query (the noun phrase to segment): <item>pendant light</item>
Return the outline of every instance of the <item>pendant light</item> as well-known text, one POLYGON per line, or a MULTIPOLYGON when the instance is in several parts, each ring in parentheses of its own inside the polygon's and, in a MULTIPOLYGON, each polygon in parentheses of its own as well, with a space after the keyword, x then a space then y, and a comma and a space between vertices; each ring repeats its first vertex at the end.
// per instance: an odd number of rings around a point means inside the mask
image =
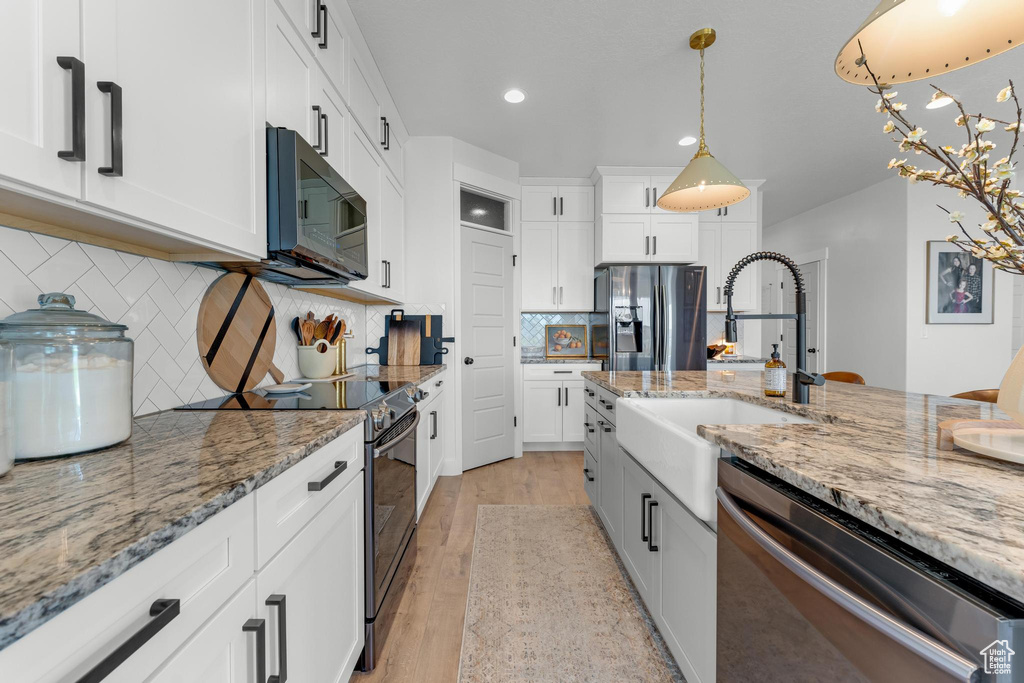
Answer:
POLYGON ((746 199, 750 194, 749 189, 734 175, 712 156, 705 142, 704 125, 704 51, 715 42, 716 34, 713 28, 703 28, 690 35, 689 46, 700 53, 700 134, 698 150, 687 166, 657 200, 657 206, 664 210, 679 212, 701 211, 725 207, 746 199))
POLYGON ((835 62, 835 73, 846 82, 863 85, 873 85, 867 70, 858 63, 862 49, 869 66, 881 83, 896 84, 933 77, 971 65, 1007 51, 1024 41, 1024 16, 1021 0, 882 0, 840 51, 835 62))

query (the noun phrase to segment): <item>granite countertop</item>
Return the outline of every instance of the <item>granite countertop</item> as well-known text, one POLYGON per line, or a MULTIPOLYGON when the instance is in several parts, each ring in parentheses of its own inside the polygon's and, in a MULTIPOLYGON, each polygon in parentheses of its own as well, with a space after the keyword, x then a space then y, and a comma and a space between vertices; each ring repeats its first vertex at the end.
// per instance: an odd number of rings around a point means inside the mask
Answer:
POLYGON ((281 473, 364 420, 364 411, 168 411, 134 419, 133 437, 117 447, 77 456, 18 464, 0 480, 0 649, 4 648, 281 473))
POLYGON ((349 368, 350 372, 354 373, 353 380, 360 380, 395 383, 400 386, 409 383, 419 384, 437 375, 446 370, 447 365, 403 366, 373 365, 368 364, 349 368))
POLYGON ((721 356, 707 361, 709 365, 712 364, 763 364, 767 362, 767 359, 749 356, 721 356))
POLYGON ((798 405, 785 398, 764 397, 759 373, 701 372, 583 372, 583 377, 623 397, 728 397, 792 412, 820 421, 816 424, 699 426, 698 434, 741 458, 1013 598, 1024 600, 1024 467, 980 456, 961 450, 939 451, 936 445, 937 423, 949 419, 1008 419, 994 404, 832 382, 810 389, 810 404, 798 405))
POLYGON ((525 357, 521 357, 521 364, 600 364, 603 359, 595 358, 576 359, 564 358, 525 357))

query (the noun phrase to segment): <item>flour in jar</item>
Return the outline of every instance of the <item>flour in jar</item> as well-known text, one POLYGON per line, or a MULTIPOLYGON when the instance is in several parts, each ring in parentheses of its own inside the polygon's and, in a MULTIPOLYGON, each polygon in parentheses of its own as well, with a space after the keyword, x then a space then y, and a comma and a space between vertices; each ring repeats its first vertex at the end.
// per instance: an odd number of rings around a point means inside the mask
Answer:
POLYGON ((97 351, 86 353, 64 351, 44 354, 40 351, 19 357, 16 362, 14 390, 15 416, 15 455, 21 460, 77 453, 101 448, 121 442, 130 436, 132 423, 132 363, 97 351))

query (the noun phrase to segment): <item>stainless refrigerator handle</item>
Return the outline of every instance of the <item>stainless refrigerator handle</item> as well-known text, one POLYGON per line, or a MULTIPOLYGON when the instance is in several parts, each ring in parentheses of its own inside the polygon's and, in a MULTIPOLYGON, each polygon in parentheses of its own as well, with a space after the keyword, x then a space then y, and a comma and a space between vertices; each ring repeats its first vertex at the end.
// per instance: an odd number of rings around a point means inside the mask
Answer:
POLYGON ((652 370, 656 371, 660 370, 658 352, 658 341, 660 333, 659 306, 659 299, 657 293, 657 285, 655 285, 652 293, 651 302, 651 325, 652 329, 651 340, 652 370))
POLYGON ((666 287, 660 284, 659 291, 660 300, 659 303, 659 310, 661 318, 660 331, 660 356, 661 370, 666 370, 665 366, 667 339, 667 302, 666 287))
POLYGON ((894 618, 826 576, 784 547, 752 521, 740 508, 731 495, 717 487, 716 495, 721 506, 731 519, 763 550, 803 581, 814 588, 825 597, 852 615, 917 655, 937 668, 966 683, 974 680, 978 668, 976 664, 968 660, 931 638, 894 618))

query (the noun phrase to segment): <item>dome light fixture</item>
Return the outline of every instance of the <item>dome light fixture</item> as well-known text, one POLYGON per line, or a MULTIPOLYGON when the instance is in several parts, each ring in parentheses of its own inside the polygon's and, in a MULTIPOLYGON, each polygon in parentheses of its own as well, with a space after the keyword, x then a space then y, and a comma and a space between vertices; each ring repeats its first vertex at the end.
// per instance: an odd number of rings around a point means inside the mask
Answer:
POLYGON ((504 100, 510 103, 517 104, 523 102, 526 98, 526 93, 518 88, 513 88, 506 91, 503 96, 504 100))
POLYGON ((1024 41, 1024 13, 1019 0, 882 0, 841 49, 835 61, 835 72, 842 79, 853 84, 874 85, 861 59, 863 55, 880 82, 891 85, 933 77, 977 63, 1007 51, 1024 41))
POLYGON ((725 207, 742 201, 750 195, 749 189, 733 174, 712 156, 705 142, 704 125, 704 51, 716 41, 716 31, 711 28, 703 28, 690 35, 689 46, 700 53, 700 133, 698 150, 686 167, 658 199, 657 206, 664 210, 676 212, 688 212, 701 211, 725 207))

